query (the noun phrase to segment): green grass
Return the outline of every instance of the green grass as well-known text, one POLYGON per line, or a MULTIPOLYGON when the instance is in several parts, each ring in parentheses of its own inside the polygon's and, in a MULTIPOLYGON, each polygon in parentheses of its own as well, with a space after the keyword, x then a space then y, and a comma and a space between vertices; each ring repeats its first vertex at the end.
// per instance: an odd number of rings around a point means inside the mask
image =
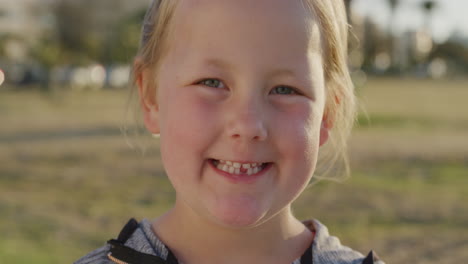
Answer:
MULTIPOLYGON (((120 126, 125 118, 127 91, 109 91, 56 94, 52 96, 34 92, 0 92, 0 170, 0 263, 70 263, 115 236, 129 217, 154 218, 170 208, 175 196, 162 168, 157 144, 154 140, 142 138, 142 143, 148 146, 145 156, 128 146, 127 140, 120 132, 120 126)), ((308 188, 294 205, 295 214, 301 219, 317 218, 328 226, 331 233, 338 236, 345 244, 364 252, 374 248, 388 263, 443 263, 452 264, 464 263, 468 257, 468 202, 468 139, 468 112, 464 102, 468 96, 468 81, 447 81, 372 79, 358 91, 364 107, 350 142, 352 177, 343 183, 322 181, 308 188)))

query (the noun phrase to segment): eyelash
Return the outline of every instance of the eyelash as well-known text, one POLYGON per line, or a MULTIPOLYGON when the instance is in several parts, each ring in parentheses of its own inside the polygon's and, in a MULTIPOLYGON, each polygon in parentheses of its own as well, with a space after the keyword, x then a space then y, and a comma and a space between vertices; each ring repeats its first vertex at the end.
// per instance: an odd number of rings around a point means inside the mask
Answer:
POLYGON ((223 82, 221 80, 213 78, 206 78, 208 79, 204 79, 196 83, 202 85, 203 85, 214 88, 224 88, 225 86, 223 82), (209 85, 208 86, 207 81, 212 81, 219 82, 219 84, 222 84, 222 87, 220 87, 209 85))
MULTIPOLYGON (((273 88, 271 92, 272 94, 285 95, 300 95, 300 93, 295 88, 285 85, 278 85, 273 88), (279 91, 274 92, 274 91, 279 88, 284 88, 288 89, 288 92, 287 93, 277 92, 279 91)), ((204 85, 208 87, 216 88, 220 89, 221 88, 225 88, 225 87, 224 83, 220 80, 215 78, 207 78, 197 82, 197 84, 204 85), (220 83, 217 85, 211 85, 207 84, 208 81, 212 82, 214 82, 212 81, 220 83), (219 84, 223 85, 221 86, 223 87, 218 87, 219 84)))
POLYGON ((296 89, 285 85, 278 85, 280 86, 276 86, 272 89, 272 93, 274 94, 285 95, 299 95, 299 94, 296 89), (289 92, 288 93, 274 92, 277 88, 284 88, 288 89, 289 92))

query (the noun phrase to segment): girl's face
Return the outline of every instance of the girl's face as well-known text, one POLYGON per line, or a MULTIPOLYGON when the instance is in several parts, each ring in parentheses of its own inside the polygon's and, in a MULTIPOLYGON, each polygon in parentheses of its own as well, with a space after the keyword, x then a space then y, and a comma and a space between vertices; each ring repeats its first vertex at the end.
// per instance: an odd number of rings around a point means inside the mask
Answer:
POLYGON ((328 131, 322 124, 325 96, 319 29, 313 16, 303 6, 301 1, 269 0, 182 0, 177 7, 172 22, 172 30, 168 38, 169 49, 161 62, 157 82, 157 103, 145 112, 145 122, 150 132, 161 132, 161 154, 166 171, 177 193, 176 210, 225 226, 236 227, 251 227, 262 223, 281 213, 288 213, 290 205, 308 183, 314 171, 319 147, 326 141, 328 131))

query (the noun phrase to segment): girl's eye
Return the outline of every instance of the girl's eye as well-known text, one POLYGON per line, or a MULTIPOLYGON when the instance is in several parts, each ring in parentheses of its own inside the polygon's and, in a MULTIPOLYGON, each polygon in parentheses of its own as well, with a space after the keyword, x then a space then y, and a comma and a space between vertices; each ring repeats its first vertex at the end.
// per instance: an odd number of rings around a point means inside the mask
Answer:
POLYGON ((217 88, 225 88, 225 86, 220 80, 216 79, 205 79, 197 83, 203 85, 210 87, 217 88))
POLYGON ((287 95, 291 95, 298 94, 295 89, 292 88, 287 86, 275 86, 271 92, 272 94, 287 95))

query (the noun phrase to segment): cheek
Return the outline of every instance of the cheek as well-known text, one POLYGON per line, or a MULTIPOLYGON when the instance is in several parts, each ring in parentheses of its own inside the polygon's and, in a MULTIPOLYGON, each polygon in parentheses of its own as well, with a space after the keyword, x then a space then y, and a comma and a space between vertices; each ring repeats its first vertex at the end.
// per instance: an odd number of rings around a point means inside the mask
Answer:
POLYGON ((277 135, 280 139, 281 148, 288 150, 286 155, 294 157, 299 160, 310 159, 312 160, 318 150, 319 142, 319 137, 321 121, 321 113, 311 105, 300 105, 287 112, 276 114, 281 117, 277 126, 279 129, 277 135))
POLYGON ((314 172, 317 160, 319 147, 319 135, 320 131, 318 127, 318 122, 310 120, 310 121, 301 124, 296 130, 292 132, 295 135, 291 138, 294 142, 290 150, 291 151, 290 156, 291 161, 294 163, 293 166, 297 173, 298 180, 301 181, 312 176, 314 172))
POLYGON ((212 119, 212 115, 214 111, 211 106, 196 96, 191 95, 193 92, 187 91, 178 92, 175 88, 174 91, 167 94, 166 99, 161 105, 160 113, 161 117, 161 130, 167 138, 175 139, 180 144, 189 142, 189 143, 198 137, 204 137, 208 130, 212 119))
POLYGON ((319 111, 314 112, 312 107, 302 107, 302 108, 281 118, 283 123, 278 130, 276 136, 280 138, 277 142, 281 159, 284 160, 285 167, 281 168, 286 175, 288 175, 288 179, 282 179, 290 182, 286 185, 295 190, 301 189, 308 183, 314 172, 317 160, 319 145, 321 118, 319 111))
MULTIPOLYGON (((215 126, 213 113, 216 113, 209 104, 205 103, 197 97, 190 94, 190 91, 178 91, 175 88, 174 91, 165 93, 164 100, 160 105, 161 146, 161 154, 168 173, 170 173, 174 170, 180 171, 189 166, 193 166, 194 162, 200 165, 199 159, 205 157, 204 152, 209 146, 215 130, 215 126)), ((191 167, 191 170, 195 169, 191 167)))

